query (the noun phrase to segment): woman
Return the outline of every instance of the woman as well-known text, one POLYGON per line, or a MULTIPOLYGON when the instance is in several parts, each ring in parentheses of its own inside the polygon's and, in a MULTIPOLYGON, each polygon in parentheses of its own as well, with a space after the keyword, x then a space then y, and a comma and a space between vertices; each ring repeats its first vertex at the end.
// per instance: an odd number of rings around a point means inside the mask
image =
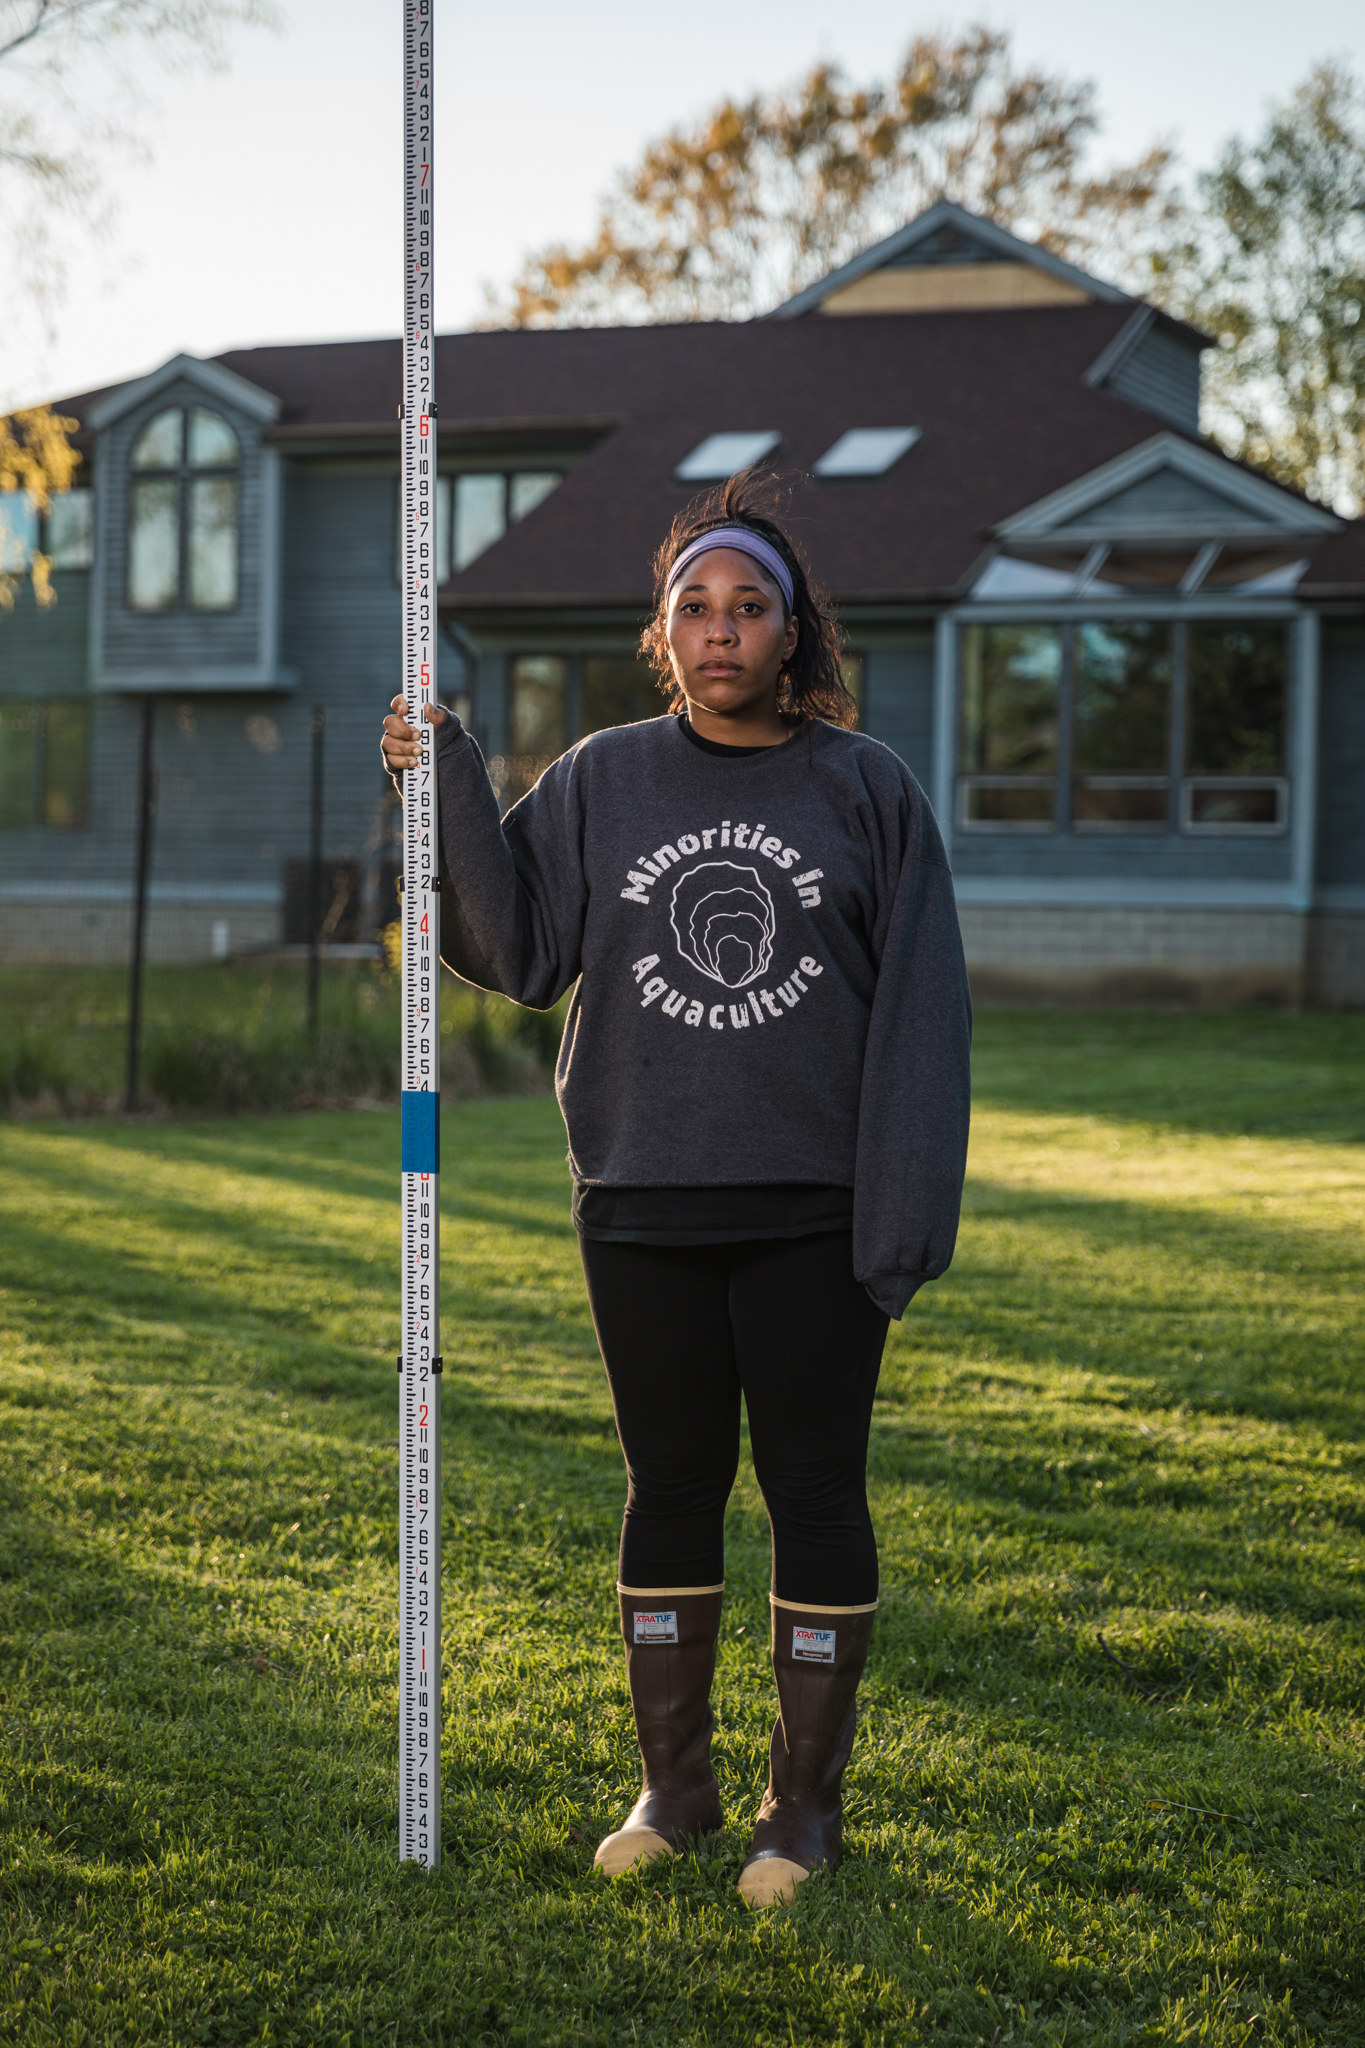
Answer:
MULTIPOLYGON (((809 582, 796 548, 741 478, 671 533, 657 560, 657 605, 642 645, 665 679, 671 715, 597 733, 569 749, 502 821, 479 749, 451 714, 435 714, 442 841, 442 957, 465 979, 539 1009, 576 983, 556 1070, 574 1180, 573 1215, 628 1476, 618 1587, 629 1684, 644 1769, 640 1801, 595 1858, 612 1875, 677 1848, 723 1820, 710 1759, 710 1695, 722 1601, 724 1508, 737 1471, 741 1392, 773 1538, 772 1653, 779 1703, 769 1777, 738 1889, 752 1906, 786 1898, 815 1867, 839 1862, 841 1793, 879 1586, 865 1484, 868 1424, 889 1319, 950 1262, 957 1227, 968 1126, 970 1007, 950 877, 934 820, 915 780, 891 750, 856 732, 831 613, 809 582)), ((417 737, 399 697, 385 722, 384 757, 396 774, 415 763, 417 737)))

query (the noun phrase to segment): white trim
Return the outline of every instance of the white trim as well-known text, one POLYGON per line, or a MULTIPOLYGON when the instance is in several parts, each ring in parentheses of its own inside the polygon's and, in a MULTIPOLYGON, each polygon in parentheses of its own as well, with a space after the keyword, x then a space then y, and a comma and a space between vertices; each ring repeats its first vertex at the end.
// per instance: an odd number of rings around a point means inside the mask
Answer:
POLYGON ((1195 595, 1199 590, 1214 566, 1221 551, 1222 543, 1218 541, 1206 541, 1199 548, 1189 568, 1178 585, 1180 595, 1187 597, 1195 595))
POLYGON ((1305 907, 1293 881, 1277 882, 1201 878, 1149 880, 1137 877, 1074 876, 1070 877, 968 876, 954 875, 954 893, 960 905, 1056 908, 1111 907, 1302 911, 1305 907))
POLYGON ((274 663, 231 664, 206 664, 202 667, 105 669, 92 677, 91 690, 96 695, 222 692, 288 692, 297 686, 297 674, 274 663))
POLYGON ((1212 449, 1164 431, 999 522, 993 531, 1006 540, 1052 536, 1062 529, 1079 540, 1089 535, 1082 518, 1087 511, 1166 468, 1212 491, 1246 515, 1245 522, 1219 519, 1215 537, 1213 515, 1192 521, 1168 518, 1154 524, 1148 536, 1146 529, 1125 527, 1120 534, 1108 526, 1094 537, 1128 542, 1148 538, 1167 542, 1196 535, 1207 525, 1210 536, 1222 539, 1266 537, 1270 534, 1329 535, 1343 530, 1340 518, 1243 468, 1212 449))
POLYGON ((1317 824, 1317 774, 1319 743, 1319 618, 1316 612, 1306 612, 1296 623, 1290 710, 1290 758, 1288 766, 1294 794, 1290 822, 1292 873, 1301 908, 1308 908, 1312 902, 1317 824))
POLYGON ((97 434, 180 378, 193 383, 222 403, 233 406, 261 424, 274 423, 283 407, 281 400, 243 377, 216 364, 182 353, 142 378, 122 386, 90 410, 85 419, 86 429, 97 434))
POLYGON ((1144 335, 1156 320, 1156 310, 1150 303, 1142 303, 1084 373, 1082 382, 1096 388, 1104 386, 1129 358, 1144 335))
POLYGON ((954 824, 953 800, 956 748, 956 623, 952 614, 942 611, 934 621, 934 673, 931 805, 946 845, 950 848, 954 824))
POLYGON ((1284 837, 1288 831, 1291 817, 1291 785, 1288 776, 1186 775, 1180 781, 1180 830, 1182 834, 1198 838, 1261 838, 1284 837), (1197 821, 1193 816, 1195 791, 1207 790, 1274 791, 1277 814, 1273 822, 1249 821, 1197 821))
POLYGON ((107 461, 95 461, 93 475, 93 553, 88 590, 87 685, 93 692, 103 663, 105 607, 111 534, 112 482, 107 461))
MULTIPOLYGON (((0 883, 0 902, 62 903, 91 902, 117 904, 130 902, 134 894, 131 883, 79 880, 58 882, 26 881, 0 883)), ((147 891, 149 902, 164 904, 224 903, 280 907, 284 897, 279 884, 215 883, 158 883, 152 880, 147 891)))
POLYGON ((262 446, 259 451, 258 489, 260 496, 258 530, 259 534, 258 573, 259 578, 257 667, 263 673, 274 673, 278 668, 282 566, 282 465, 278 450, 262 446))
POLYGON ((1291 595, 1281 593, 1261 597, 1241 586, 1212 592, 1205 589, 1186 599, 1173 591, 1163 594, 1136 591, 1120 596, 1093 594, 1087 598, 1059 597, 983 599, 971 593, 952 613, 959 625, 1057 624, 1106 618, 1123 619, 1141 618, 1195 621, 1202 619, 1290 619, 1299 617, 1304 605, 1291 595))

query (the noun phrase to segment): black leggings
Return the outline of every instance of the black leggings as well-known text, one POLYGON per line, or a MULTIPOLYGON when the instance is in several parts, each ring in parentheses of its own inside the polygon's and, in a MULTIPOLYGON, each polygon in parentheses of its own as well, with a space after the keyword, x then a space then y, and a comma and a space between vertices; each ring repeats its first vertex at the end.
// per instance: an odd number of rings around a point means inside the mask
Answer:
POLYGON ((866 1497, 866 1460, 871 1411, 888 1323, 853 1276, 850 1233, 843 1231, 811 1237, 674 1247, 580 1239, 590 1301, 630 1483, 620 1545, 620 1582, 640 1589, 714 1586, 724 1578, 723 1520, 738 1465, 741 1391, 747 1407, 755 1469, 769 1515, 773 1542, 773 1590, 780 1599, 814 1607, 864 1604, 877 1598, 877 1553, 866 1497))

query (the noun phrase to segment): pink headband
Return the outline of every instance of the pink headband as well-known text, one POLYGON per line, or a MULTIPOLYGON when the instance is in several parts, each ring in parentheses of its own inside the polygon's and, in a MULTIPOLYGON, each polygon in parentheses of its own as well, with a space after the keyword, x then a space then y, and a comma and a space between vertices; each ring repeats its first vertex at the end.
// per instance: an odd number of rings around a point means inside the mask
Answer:
POLYGON ((665 601, 685 568, 700 555, 717 548, 732 548, 744 553, 761 565, 782 592, 788 614, 794 609, 794 588, 791 572, 776 549, 762 536, 747 527, 727 526, 709 530, 686 546, 676 560, 669 574, 665 591, 665 601))

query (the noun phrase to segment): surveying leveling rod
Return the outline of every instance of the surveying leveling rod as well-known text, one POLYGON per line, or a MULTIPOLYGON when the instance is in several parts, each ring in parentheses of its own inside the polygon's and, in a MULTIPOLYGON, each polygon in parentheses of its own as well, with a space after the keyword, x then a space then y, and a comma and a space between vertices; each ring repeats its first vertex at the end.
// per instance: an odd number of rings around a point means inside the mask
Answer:
POLYGON ((435 1868, 440 1858, 441 1640, 441 1514, 439 1300, 439 1021, 438 828, 433 728, 424 715, 436 701, 436 414, 433 359, 432 0, 404 0, 404 156, 405 262, 402 429, 403 693, 420 736, 421 762, 404 775, 402 926, 402 1268, 399 1455, 399 1857, 435 1868))

